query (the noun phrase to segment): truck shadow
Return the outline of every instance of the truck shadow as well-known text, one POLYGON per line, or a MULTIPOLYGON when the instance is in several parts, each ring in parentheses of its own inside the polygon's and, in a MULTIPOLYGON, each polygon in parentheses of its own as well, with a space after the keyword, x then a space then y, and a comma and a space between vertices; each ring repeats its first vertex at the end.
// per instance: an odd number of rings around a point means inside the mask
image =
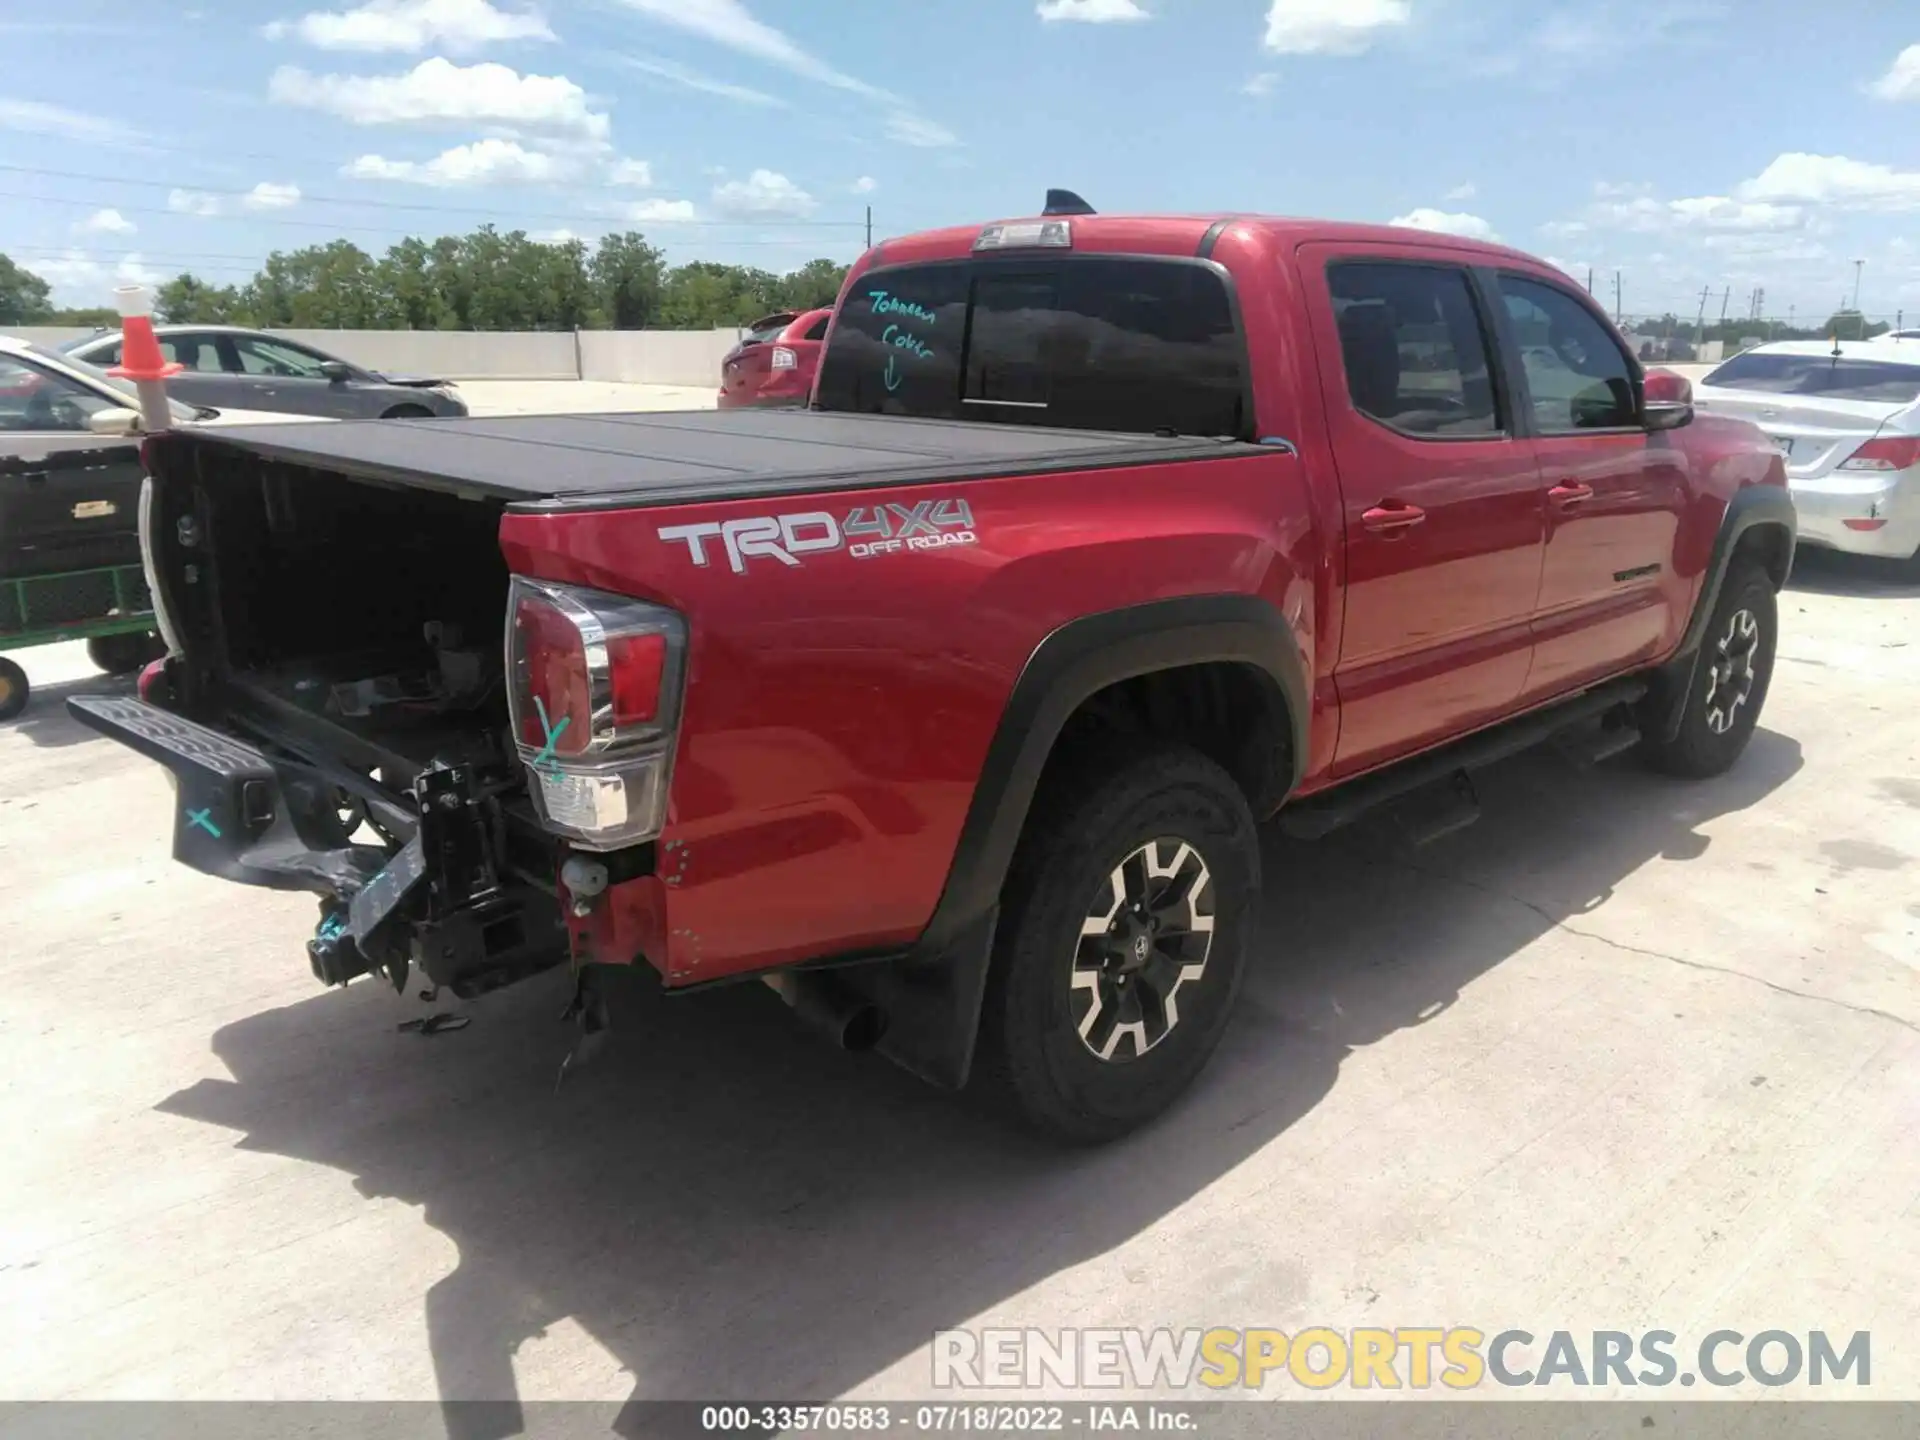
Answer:
POLYGON ((1654 858, 1695 861, 1709 849, 1702 824, 1758 803, 1801 768, 1799 743, 1763 729, 1733 775, 1692 786, 1646 774, 1627 761, 1582 771, 1550 752, 1524 756, 1485 773, 1481 824, 1415 852, 1383 818, 1316 845, 1265 837, 1266 889, 1241 1012, 1217 1060, 1173 1115, 1104 1151, 1059 1153, 1028 1142, 871 1058, 839 1055, 799 1029, 762 986, 671 999, 635 981, 616 992, 614 1046, 555 1096, 565 982, 558 974, 483 1002, 470 1029, 428 1041, 397 1033, 394 997, 369 984, 244 1019, 216 1031, 212 1046, 234 1079, 201 1081, 162 1102, 164 1112, 240 1131, 240 1145, 347 1171, 363 1194, 413 1203, 458 1247, 459 1266, 424 1295, 424 1319, 441 1399, 501 1402, 444 1409, 449 1434, 472 1440, 518 1433, 515 1347, 569 1316, 632 1373, 634 1399, 833 1397, 923 1349, 931 1336, 1133 1238, 1249 1159, 1330 1094, 1348 1054, 1463 1003, 1470 983, 1563 921, 1595 911, 1621 879, 1654 858))

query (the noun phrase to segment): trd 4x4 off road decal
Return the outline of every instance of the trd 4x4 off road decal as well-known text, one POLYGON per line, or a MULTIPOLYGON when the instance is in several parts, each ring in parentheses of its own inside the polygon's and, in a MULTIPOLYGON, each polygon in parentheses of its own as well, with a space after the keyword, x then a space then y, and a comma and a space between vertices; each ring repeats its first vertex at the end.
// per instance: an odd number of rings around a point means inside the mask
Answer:
POLYGON ((790 567, 799 565, 802 555, 843 550, 857 560, 898 552, 938 549, 977 543, 970 506, 966 500, 942 499, 856 507, 842 519, 822 510, 664 527, 656 532, 662 541, 686 543, 695 566, 709 565, 708 540, 719 540, 734 573, 745 573, 749 558, 768 557, 790 567))

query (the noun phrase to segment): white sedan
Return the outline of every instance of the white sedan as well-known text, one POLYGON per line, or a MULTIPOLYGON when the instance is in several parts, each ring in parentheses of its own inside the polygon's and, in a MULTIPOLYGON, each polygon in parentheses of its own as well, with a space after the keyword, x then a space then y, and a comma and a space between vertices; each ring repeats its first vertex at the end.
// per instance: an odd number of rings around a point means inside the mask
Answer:
POLYGON ((1920 345, 1879 341, 1783 341, 1758 346, 1721 363, 1694 388, 1694 402, 1700 410, 1750 420, 1768 435, 1784 455, 1802 543, 1865 555, 1912 560, 1920 550, 1920 345))

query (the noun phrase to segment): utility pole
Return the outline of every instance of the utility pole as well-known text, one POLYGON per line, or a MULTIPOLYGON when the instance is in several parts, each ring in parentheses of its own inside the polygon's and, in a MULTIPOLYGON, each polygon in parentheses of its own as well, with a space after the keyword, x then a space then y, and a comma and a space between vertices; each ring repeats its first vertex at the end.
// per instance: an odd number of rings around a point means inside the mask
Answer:
POLYGON ((1593 270, 1590 265, 1587 270, 1586 283, 1586 291, 1591 297, 1593 284, 1593 270))
POLYGON ((1855 259, 1853 262, 1856 268, 1856 273, 1852 307, 1855 312, 1859 313, 1860 301, 1861 275, 1865 263, 1865 259, 1855 259))
POLYGON ((870 204, 865 207, 865 234, 866 248, 870 250, 872 246, 872 214, 870 204))
POLYGON ((1726 322, 1728 314, 1728 304, 1730 300, 1730 285, 1723 290, 1723 301, 1720 319, 1723 324, 1726 322))
POLYGON ((1704 343, 1705 338, 1704 323, 1705 308, 1710 291, 1710 287, 1703 285, 1700 302, 1695 335, 1696 343, 1704 343))
POLYGON ((1616 326, 1621 325, 1623 317, 1622 284, 1621 272, 1617 268, 1615 276, 1616 304, 1615 315, 1616 326))

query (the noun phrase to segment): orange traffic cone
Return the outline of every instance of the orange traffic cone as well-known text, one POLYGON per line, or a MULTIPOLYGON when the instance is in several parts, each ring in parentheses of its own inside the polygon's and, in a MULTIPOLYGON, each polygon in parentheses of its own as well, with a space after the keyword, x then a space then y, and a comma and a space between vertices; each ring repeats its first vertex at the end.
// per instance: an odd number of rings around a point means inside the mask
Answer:
POLYGON ((110 368, 108 374, 133 381, 140 398, 144 426, 150 433, 169 428, 172 419, 165 397, 164 380, 185 368, 180 363, 165 361, 151 322, 151 300, 145 288, 137 285, 116 286, 116 302, 122 316, 122 363, 110 368))

